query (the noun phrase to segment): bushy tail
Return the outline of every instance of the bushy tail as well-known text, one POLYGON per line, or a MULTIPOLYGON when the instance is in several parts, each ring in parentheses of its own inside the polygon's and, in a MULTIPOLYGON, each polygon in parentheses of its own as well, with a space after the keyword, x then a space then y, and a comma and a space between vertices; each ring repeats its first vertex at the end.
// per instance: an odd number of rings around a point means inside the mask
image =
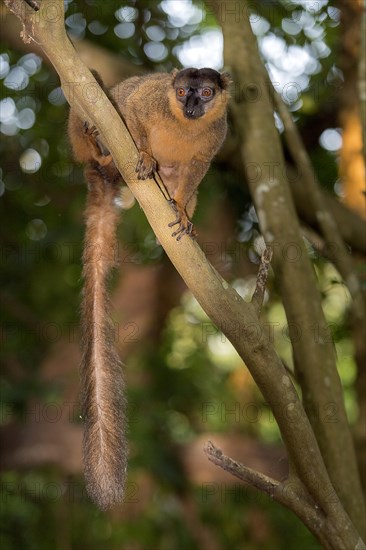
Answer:
POLYGON ((115 263, 116 245, 116 230, 118 223, 118 211, 114 203, 116 192, 116 184, 104 178, 99 168, 88 166, 84 172, 89 188, 86 210, 86 227, 83 260, 84 288, 82 298, 82 341, 83 353, 81 371, 81 391, 82 413, 85 424, 83 446, 85 479, 88 494, 101 509, 106 509, 122 501, 127 467, 127 446, 125 438, 126 422, 125 414, 126 404, 121 363, 116 350, 114 329, 110 314, 110 304, 106 287, 108 276, 115 263))

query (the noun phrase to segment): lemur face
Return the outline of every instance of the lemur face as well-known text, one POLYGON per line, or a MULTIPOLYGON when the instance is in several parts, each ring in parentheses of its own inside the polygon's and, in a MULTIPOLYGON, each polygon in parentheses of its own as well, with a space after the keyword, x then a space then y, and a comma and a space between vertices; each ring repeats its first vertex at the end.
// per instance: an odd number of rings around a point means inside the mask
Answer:
POLYGON ((215 70, 208 68, 198 69, 190 68, 179 71, 175 75, 172 82, 176 96, 176 100, 180 106, 186 119, 197 119, 203 116, 214 107, 217 102, 223 99, 222 94, 227 88, 230 82, 229 76, 225 73, 221 74, 215 70))

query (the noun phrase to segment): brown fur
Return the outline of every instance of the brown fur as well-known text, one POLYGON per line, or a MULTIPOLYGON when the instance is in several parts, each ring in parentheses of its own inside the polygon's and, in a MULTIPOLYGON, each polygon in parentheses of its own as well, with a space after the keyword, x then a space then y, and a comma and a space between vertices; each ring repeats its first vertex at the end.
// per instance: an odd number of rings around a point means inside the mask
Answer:
MULTIPOLYGON (((214 99, 206 105, 207 112, 200 118, 192 120, 184 117, 181 104, 177 101, 173 83, 179 72, 175 71, 171 74, 158 73, 141 77, 133 77, 122 82, 111 89, 109 93, 123 118, 140 153, 146 157, 142 167, 149 166, 145 171, 141 171, 141 180, 151 176, 153 172, 150 168, 154 160, 157 166, 157 170, 171 198, 175 201, 177 209, 184 223, 187 224, 187 214, 191 217, 195 209, 197 188, 207 171, 211 161, 221 146, 227 132, 226 111, 228 96, 227 89, 230 83, 230 78, 225 72, 221 76, 222 87, 215 85, 216 94, 214 99)), ((82 123, 71 110, 69 125, 69 132, 76 158, 81 162, 89 162, 95 159, 82 131, 82 123)), ((101 140, 101 149, 106 150, 101 140)))
MULTIPOLYGON (((83 358, 81 371, 82 409, 85 422, 84 443, 84 460, 87 489, 93 500, 104 510, 122 499, 126 470, 127 448, 124 436, 125 426, 125 405, 121 367, 113 341, 113 327, 110 319, 106 280, 114 264, 113 253, 116 247, 116 231, 118 216, 114 204, 120 175, 96 128, 85 125, 71 110, 69 120, 69 135, 76 160, 86 164, 85 176, 89 186, 89 193, 85 217, 86 227, 83 271, 85 282, 82 304, 83 358)), ((189 70, 169 74, 161 73, 128 79, 110 90, 109 96, 126 123, 140 153, 137 169, 140 180, 152 176, 157 170, 172 199, 177 218, 171 225, 179 224, 179 229, 172 235, 192 234, 192 225, 189 219, 195 209, 197 188, 226 135, 226 115, 228 75, 205 69, 202 78, 202 85, 215 86, 214 98, 205 104, 205 112, 200 118, 188 119, 184 116, 181 103, 177 100, 174 84, 176 78, 189 85, 189 70)), ((199 72, 192 68, 194 74, 199 72)))
POLYGON ((106 280, 115 263, 116 245, 116 228, 119 217, 118 211, 113 201, 118 190, 115 185, 102 177, 97 168, 90 167, 85 169, 85 176, 89 184, 89 192, 85 215, 86 222, 85 245, 83 257, 84 288, 83 292, 81 317, 83 353, 81 371, 81 397, 82 413, 85 424, 83 445, 84 465, 87 490, 92 499, 104 510, 122 501, 127 464, 127 446, 125 440, 125 404, 122 368, 114 343, 114 328, 110 317, 108 295, 106 289, 106 280))

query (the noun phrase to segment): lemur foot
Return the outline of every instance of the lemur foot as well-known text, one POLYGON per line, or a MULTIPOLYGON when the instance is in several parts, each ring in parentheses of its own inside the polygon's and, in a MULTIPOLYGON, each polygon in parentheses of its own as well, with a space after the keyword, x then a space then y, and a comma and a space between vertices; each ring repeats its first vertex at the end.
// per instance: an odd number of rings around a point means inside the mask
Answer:
POLYGON ((179 206, 173 198, 168 201, 177 215, 176 219, 172 222, 168 224, 168 227, 172 227, 179 224, 178 229, 172 233, 172 237, 176 237, 176 241, 180 241, 185 234, 190 236, 195 241, 197 234, 192 222, 189 219, 184 209, 179 206))
POLYGON ((94 125, 90 127, 88 121, 84 121, 83 126, 83 131, 91 146, 91 149, 93 153, 93 159, 101 166, 107 166, 112 162, 112 157, 110 153, 104 154, 101 144, 98 141, 99 133, 98 129, 94 125))

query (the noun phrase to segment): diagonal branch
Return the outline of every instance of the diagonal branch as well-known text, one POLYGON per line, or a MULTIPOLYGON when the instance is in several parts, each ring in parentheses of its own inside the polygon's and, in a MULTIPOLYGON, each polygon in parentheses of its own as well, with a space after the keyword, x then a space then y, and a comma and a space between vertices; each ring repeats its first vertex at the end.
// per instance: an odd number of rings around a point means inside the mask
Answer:
POLYGON ((326 519, 322 510, 316 506, 314 502, 304 486, 296 476, 288 479, 282 482, 269 477, 242 464, 223 454, 222 450, 218 448, 209 440, 204 447, 204 451, 210 461, 219 467, 263 493, 268 495, 268 497, 291 509, 303 522, 311 531, 316 532, 317 536, 325 548, 333 548, 329 543, 326 531, 326 519))
MULTIPOLYGON (((366 239, 365 224, 361 217, 341 203, 325 189, 321 189, 322 196, 326 208, 331 214, 335 221, 342 238, 353 253, 366 255, 366 239)), ((313 208, 307 197, 307 188, 303 180, 302 175, 290 165, 287 163, 286 168, 288 175, 292 194, 298 214, 303 222, 313 228, 320 233, 319 221, 313 208)))
POLYGON ((210 461, 221 468, 264 493, 273 498, 275 491, 281 483, 242 464, 223 454, 222 450, 218 448, 210 441, 208 441, 204 448, 204 451, 210 461))

